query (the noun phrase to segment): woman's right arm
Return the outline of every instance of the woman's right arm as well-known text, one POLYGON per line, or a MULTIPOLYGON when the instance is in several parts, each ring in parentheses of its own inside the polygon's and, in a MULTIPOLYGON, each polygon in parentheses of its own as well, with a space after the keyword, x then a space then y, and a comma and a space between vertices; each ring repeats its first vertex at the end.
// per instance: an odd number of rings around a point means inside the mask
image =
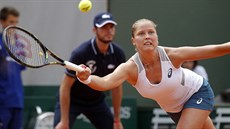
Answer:
MULTIPOLYGON (((90 75, 91 81, 88 85, 87 83, 87 85, 96 90, 103 91, 109 90, 119 86, 125 81, 127 80, 128 82, 132 84, 135 81, 131 81, 137 79, 137 68, 133 61, 130 61, 130 60, 126 62, 121 64, 111 73, 106 76, 102 77, 97 76, 93 75, 90 75)), ((82 77, 80 76, 85 76, 84 71, 82 72, 77 74, 77 77, 80 78, 82 77)))

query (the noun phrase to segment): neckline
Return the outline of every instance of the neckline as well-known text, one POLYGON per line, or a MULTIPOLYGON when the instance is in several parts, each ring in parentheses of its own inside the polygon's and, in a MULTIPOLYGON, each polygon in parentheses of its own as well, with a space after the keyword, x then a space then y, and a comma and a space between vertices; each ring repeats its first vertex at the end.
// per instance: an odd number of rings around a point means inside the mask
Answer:
POLYGON ((114 53, 114 49, 111 41, 109 44, 109 47, 106 53, 105 54, 101 53, 98 47, 96 42, 96 38, 92 38, 91 41, 90 41, 95 55, 101 54, 102 55, 109 55, 114 53))
POLYGON ((142 68, 143 68, 144 74, 146 78, 146 79, 151 86, 157 86, 161 84, 163 80, 163 76, 162 69, 163 71, 162 65, 161 58, 158 47, 157 46, 159 56, 160 56, 161 72, 161 81, 160 82, 155 84, 156 83, 151 83, 147 77, 146 72, 144 65, 141 60, 138 52, 138 59, 140 63, 142 68))

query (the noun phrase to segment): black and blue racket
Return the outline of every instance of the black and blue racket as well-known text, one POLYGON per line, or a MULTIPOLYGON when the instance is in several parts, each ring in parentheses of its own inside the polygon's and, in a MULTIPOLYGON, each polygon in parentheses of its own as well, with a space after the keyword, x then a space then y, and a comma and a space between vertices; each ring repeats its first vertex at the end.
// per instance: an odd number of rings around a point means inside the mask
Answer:
POLYGON ((50 65, 60 65, 65 67, 68 69, 78 72, 83 70, 83 68, 79 66, 68 61, 63 60, 52 52, 37 38, 33 34, 26 30, 21 27, 15 26, 7 26, 3 31, 3 36, 2 34, 3 41, 7 50, 9 54, 14 60, 23 65, 27 67, 34 68, 39 68, 50 65), (54 61, 50 61, 50 56, 51 56, 56 60, 54 61))

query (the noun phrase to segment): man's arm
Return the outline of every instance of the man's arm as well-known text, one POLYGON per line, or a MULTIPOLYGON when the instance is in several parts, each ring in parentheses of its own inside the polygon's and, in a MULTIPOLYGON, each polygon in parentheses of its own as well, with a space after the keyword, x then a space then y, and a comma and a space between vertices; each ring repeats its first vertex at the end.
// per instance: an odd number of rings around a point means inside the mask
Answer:
POLYGON ((70 99, 70 91, 73 84, 75 80, 75 79, 65 74, 62 81, 60 88, 60 101, 61 115, 61 119, 57 126, 56 125, 55 129, 69 129, 69 115, 70 99))
POLYGON ((120 112, 122 100, 123 92, 122 85, 120 85, 120 86, 113 89, 112 90, 112 101, 114 112, 114 129, 123 129, 123 128, 120 118, 120 112))

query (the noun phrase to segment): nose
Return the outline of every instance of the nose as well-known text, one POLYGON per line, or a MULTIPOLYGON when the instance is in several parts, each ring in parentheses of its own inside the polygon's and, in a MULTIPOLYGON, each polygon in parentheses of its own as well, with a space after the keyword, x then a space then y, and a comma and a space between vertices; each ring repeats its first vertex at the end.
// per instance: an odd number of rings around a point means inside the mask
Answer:
POLYGON ((108 32, 112 32, 113 30, 113 28, 108 28, 108 30, 107 28, 108 32))
POLYGON ((146 33, 145 36, 146 39, 150 39, 150 34, 146 33))

